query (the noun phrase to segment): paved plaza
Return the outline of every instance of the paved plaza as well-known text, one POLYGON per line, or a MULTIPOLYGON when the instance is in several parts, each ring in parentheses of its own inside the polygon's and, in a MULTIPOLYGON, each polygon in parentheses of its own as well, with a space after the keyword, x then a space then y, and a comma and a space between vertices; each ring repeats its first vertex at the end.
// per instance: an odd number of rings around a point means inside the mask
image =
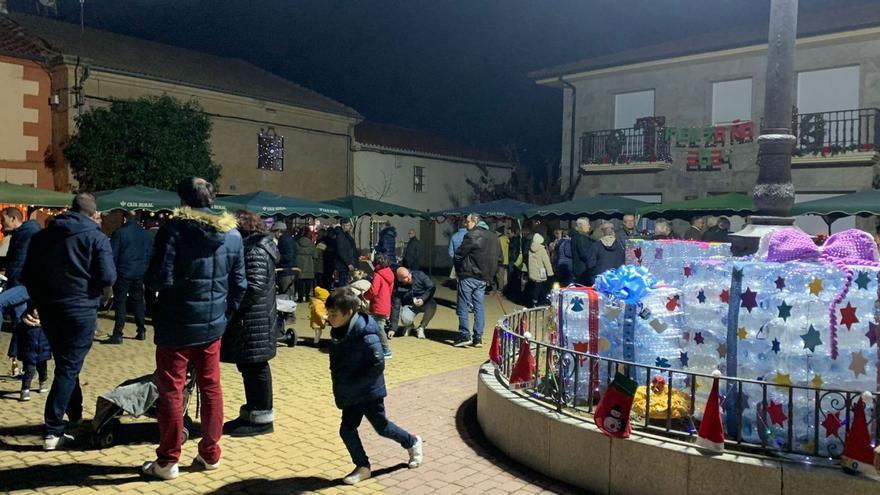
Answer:
MULTIPOLYGON (((389 417, 406 429, 425 438, 425 464, 417 470, 406 469, 406 452, 395 444, 376 435, 365 421, 361 431, 376 477, 352 488, 341 484, 341 478, 353 468, 338 434, 339 416, 331 394, 327 354, 305 343, 293 348, 281 347, 272 363, 276 417, 274 434, 242 439, 223 437, 222 469, 214 473, 187 472, 197 450, 194 440, 184 444, 179 479, 168 482, 145 482, 138 476, 137 466, 153 458, 158 432, 155 420, 126 418, 122 427, 121 444, 104 450, 78 449, 45 453, 41 448, 42 415, 46 394, 33 393, 31 402, 18 403, 19 382, 0 378, 0 492, 23 493, 137 493, 141 494, 234 493, 462 493, 485 494, 522 493, 574 493, 573 489, 553 481, 508 459, 484 439, 475 419, 477 366, 486 360, 487 349, 454 349, 450 344, 455 336, 454 292, 442 288, 438 294, 441 306, 424 342, 411 337, 392 340, 394 356, 386 365, 389 417)), ((81 376, 87 421, 94 414, 96 396, 126 380, 152 372, 154 344, 127 338, 123 346, 94 345, 81 376)), ((244 397, 240 376, 233 364, 222 366, 226 419, 236 418, 244 397)), ((503 313, 495 297, 487 298, 487 327, 503 313)), ((307 305, 299 305, 297 328, 307 333, 307 305)), ((112 323, 107 317, 99 319, 99 336, 111 331, 112 323)), ((0 347, 5 351, 10 335, 0 336, 0 347)), ((134 336, 134 328, 126 328, 127 337, 134 336)))

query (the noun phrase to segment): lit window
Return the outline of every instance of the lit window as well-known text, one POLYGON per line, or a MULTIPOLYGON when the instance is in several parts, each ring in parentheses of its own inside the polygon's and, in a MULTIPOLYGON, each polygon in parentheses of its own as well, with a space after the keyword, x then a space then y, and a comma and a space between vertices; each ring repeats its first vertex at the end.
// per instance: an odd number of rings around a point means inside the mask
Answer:
POLYGON ((420 166, 413 166, 413 192, 425 192, 426 190, 424 167, 420 166))
POLYGON ((283 171, 284 145, 284 137, 276 134, 274 128, 270 127, 266 130, 261 129, 258 135, 258 169, 272 171, 283 171))
POLYGON ((617 129, 634 127, 637 119, 644 117, 649 117, 654 116, 654 90, 625 93, 615 95, 614 122, 614 128, 617 129))
POLYGON ((735 121, 751 121, 752 88, 752 78, 741 79, 712 83, 712 125, 731 123, 735 121))

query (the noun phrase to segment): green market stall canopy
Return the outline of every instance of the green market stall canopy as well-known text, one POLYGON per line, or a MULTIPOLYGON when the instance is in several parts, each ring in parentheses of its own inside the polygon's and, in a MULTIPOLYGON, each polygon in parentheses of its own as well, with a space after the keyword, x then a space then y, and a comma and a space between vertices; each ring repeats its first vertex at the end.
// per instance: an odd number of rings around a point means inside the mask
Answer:
POLYGON ((11 204, 18 204, 41 207, 56 207, 61 208, 70 206, 73 198, 71 194, 9 183, 7 182, 0 182, 0 203, 11 204))
POLYGON ((349 218, 353 215, 351 209, 331 204, 280 195, 264 191, 258 191, 253 193, 222 197, 217 199, 214 204, 215 208, 234 211, 240 209, 248 210, 261 215, 306 216, 340 218, 349 218))
POLYGON ((620 217, 626 214, 635 214, 639 208, 648 205, 648 203, 624 197, 611 195, 601 195, 590 198, 580 198, 564 202, 541 206, 529 209, 524 214, 526 218, 547 218, 574 219, 579 217, 602 218, 611 218, 620 217))
POLYGON ((728 193, 685 201, 643 206, 636 211, 639 215, 649 218, 678 218, 687 219, 702 215, 714 215, 718 216, 725 215, 751 215, 758 212, 752 200, 748 195, 741 193, 728 193))
POLYGON ((179 196, 174 192, 143 186, 131 186, 117 189, 100 191, 94 193, 99 211, 108 211, 116 209, 157 211, 162 210, 172 210, 179 207, 181 203, 179 196))
POLYGON ((394 204, 352 195, 326 201, 324 203, 351 210, 354 217, 369 216, 401 216, 418 217, 422 218, 427 217, 427 213, 414 209, 394 204))
POLYGON ((792 215, 818 215, 834 219, 850 216, 869 216, 880 215, 880 190, 873 189, 829 198, 794 204, 792 208, 792 215))
POLYGON ((521 219, 526 211, 535 207, 535 205, 511 199, 502 199, 495 201, 435 212, 429 214, 433 217, 462 217, 472 213, 477 214, 483 217, 506 218, 521 219))

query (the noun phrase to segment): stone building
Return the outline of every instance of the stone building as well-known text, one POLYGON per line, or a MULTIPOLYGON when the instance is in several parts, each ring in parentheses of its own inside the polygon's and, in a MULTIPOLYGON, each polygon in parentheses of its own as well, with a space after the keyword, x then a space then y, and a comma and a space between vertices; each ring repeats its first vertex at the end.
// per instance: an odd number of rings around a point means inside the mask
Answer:
MULTIPOLYGON (((0 75, 14 82, 0 85, 0 114, 11 108, 17 122, 26 122, 23 135, 8 139, 6 131, 0 134, 0 169, 19 170, 26 165, 37 172, 42 187, 50 186, 49 177, 53 177, 55 189, 68 190, 71 176, 61 151, 74 130, 76 114, 116 99, 169 95, 182 100, 197 100, 213 122, 211 146, 216 163, 222 166, 221 193, 241 193, 264 190, 312 199, 335 197, 350 193, 353 182, 351 153, 353 126, 362 119, 355 110, 242 60, 225 58, 90 28, 81 33, 79 26, 45 18, 20 14, 0 15, 0 75), (283 147, 283 162, 257 159, 260 140, 283 147), (16 104, 24 96, 24 105, 16 104)), ((1 125, 18 126, 4 118, 1 125)))
MULTIPOLYGON (((767 24, 724 27, 713 32, 540 70, 529 75, 539 84, 563 89, 562 174, 563 182, 583 173, 577 196, 589 196, 604 193, 624 195, 651 202, 681 200, 728 192, 750 192, 757 176, 757 142, 763 110, 767 43, 767 24)), ((829 2, 827 10, 799 17, 795 65, 796 75, 793 124, 798 138, 792 172, 799 202, 872 188, 876 174, 880 133, 880 10, 873 6, 839 8, 829 2)), ((821 219, 801 222, 807 230, 820 231, 821 219)), ((835 224, 835 230, 854 224, 854 219, 842 219, 835 224)))

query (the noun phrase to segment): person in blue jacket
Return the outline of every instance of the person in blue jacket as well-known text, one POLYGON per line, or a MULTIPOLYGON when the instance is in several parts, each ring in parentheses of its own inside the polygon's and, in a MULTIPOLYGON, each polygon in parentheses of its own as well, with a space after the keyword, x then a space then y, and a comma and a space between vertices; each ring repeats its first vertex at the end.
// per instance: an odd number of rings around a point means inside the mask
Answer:
POLYGON ((81 422, 83 410, 79 374, 91 346, 97 326, 97 312, 104 290, 112 286, 117 278, 109 239, 100 229, 101 218, 92 195, 83 193, 75 196, 70 210, 55 217, 46 228, 35 235, 31 242, 22 272, 22 280, 31 298, 31 305, 37 309, 42 327, 50 344, 55 363, 54 378, 45 408, 45 435, 43 445, 44 450, 54 450, 72 441, 73 437, 65 433, 63 418, 66 413, 71 425, 81 422))
MULTIPOLYGON (((452 234, 448 247, 448 254, 451 261, 453 261, 456 253, 464 238, 468 231, 464 223, 461 223, 459 229, 452 234)), ((451 278, 456 278, 454 264, 451 273, 451 278)))
MULTIPOLYGON (((27 290, 21 283, 21 274, 25 261, 29 245, 33 237, 40 229, 39 224, 32 220, 25 221, 20 210, 14 207, 8 207, 0 211, 0 220, 5 234, 10 236, 9 246, 7 251, 5 276, 8 280, 5 289, 0 295, 0 311, 10 310, 10 316, 13 330, 18 323, 26 309, 29 296, 27 290)), ((12 375, 16 376, 20 370, 15 362, 15 358, 18 353, 17 346, 17 333, 13 333, 7 353, 12 360, 12 375)))
POLYGON ((352 485, 369 478, 371 474, 370 463, 357 431, 365 416, 379 435, 397 442, 409 453, 408 467, 412 469, 420 466, 422 462, 422 441, 420 437, 412 435, 388 420, 385 413, 384 399, 387 395, 384 378, 384 354, 375 321, 367 313, 359 312, 362 300, 349 288, 339 288, 334 291, 326 301, 329 322, 332 328, 329 353, 332 388, 336 405, 343 413, 339 432, 356 468, 343 479, 344 483, 352 485))
POLYGON ((127 302, 131 300, 137 331, 136 340, 145 340, 146 331, 145 324, 144 276, 152 253, 152 239, 147 233, 137 222, 137 217, 133 211, 125 211, 123 217, 125 223, 112 234, 111 240, 117 276, 113 289, 115 316, 115 323, 112 335, 105 343, 110 344, 122 344, 126 313, 127 302))
POLYGON ((396 241, 397 235, 395 227, 390 222, 386 222, 379 234, 379 238, 375 250, 378 253, 384 254, 387 258, 389 262, 389 266, 395 267, 397 265, 396 250, 396 241))

